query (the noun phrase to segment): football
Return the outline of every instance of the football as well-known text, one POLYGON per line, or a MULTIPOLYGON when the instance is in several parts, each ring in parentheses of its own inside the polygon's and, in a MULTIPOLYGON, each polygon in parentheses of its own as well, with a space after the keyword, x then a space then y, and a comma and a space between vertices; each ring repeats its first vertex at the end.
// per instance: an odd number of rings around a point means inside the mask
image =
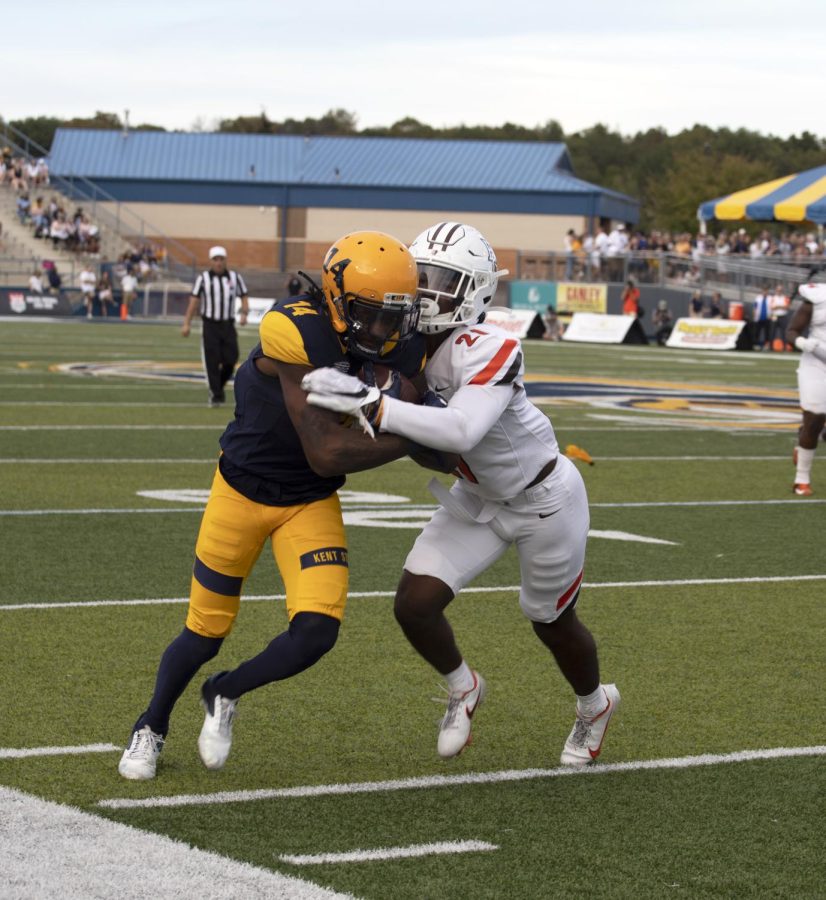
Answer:
MULTIPOLYGON (((421 395, 414 385, 413 382, 401 373, 396 373, 401 381, 401 392, 399 398, 404 402, 415 403, 417 404, 421 402, 421 395)), ((384 390, 388 388, 392 381, 394 370, 389 367, 384 365, 376 364, 373 368, 376 384, 380 390, 384 390)), ((364 381, 364 370, 359 371, 359 376, 364 381)))

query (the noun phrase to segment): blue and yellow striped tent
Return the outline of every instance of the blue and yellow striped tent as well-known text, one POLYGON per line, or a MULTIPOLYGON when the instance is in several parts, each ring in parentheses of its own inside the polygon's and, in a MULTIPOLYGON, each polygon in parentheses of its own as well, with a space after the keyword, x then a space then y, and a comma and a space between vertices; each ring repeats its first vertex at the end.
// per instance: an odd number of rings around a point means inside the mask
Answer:
POLYGON ((810 221, 821 225, 826 224, 826 165, 803 172, 787 176, 741 190, 723 197, 702 203, 698 210, 698 218, 705 219, 799 222, 810 221))

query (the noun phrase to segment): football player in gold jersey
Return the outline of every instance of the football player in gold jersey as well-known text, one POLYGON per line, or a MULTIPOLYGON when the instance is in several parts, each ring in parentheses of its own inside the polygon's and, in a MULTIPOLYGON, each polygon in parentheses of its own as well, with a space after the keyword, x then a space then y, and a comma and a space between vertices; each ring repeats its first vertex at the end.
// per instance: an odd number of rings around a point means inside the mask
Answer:
POLYGON ((323 262, 322 287, 277 302, 260 323, 260 341, 235 376, 235 416, 219 440, 222 449, 197 541, 186 626, 163 653, 149 707, 139 716, 119 765, 120 775, 130 779, 152 779, 175 702, 202 665, 217 654, 237 615, 243 583, 268 540, 285 585, 289 627, 253 658, 233 669, 210 677, 201 688, 206 717, 198 741, 199 754, 207 768, 220 769, 229 755, 236 704, 242 695, 265 684, 290 677, 313 665, 335 645, 346 602, 348 579, 347 546, 337 491, 345 482, 344 474, 371 468, 407 454, 412 445, 396 435, 380 435, 373 440, 357 428, 342 428, 337 415, 308 405, 300 380, 314 368, 333 366, 349 375, 378 360, 410 378, 419 375, 425 363, 424 340, 417 333, 417 265, 404 243, 380 232, 359 232, 344 236, 329 249, 323 262))

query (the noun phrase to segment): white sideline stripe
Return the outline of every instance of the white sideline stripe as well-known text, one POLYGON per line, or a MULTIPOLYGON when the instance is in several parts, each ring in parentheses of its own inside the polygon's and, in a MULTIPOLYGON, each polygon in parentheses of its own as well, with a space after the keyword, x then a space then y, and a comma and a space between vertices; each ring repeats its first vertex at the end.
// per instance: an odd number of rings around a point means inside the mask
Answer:
POLYGON ((299 866, 306 865, 332 864, 356 862, 369 862, 396 859, 416 858, 432 855, 490 851, 499 849, 498 845, 478 840, 468 840, 464 841, 450 841, 413 845, 405 847, 392 847, 344 852, 300 855, 281 855, 277 857, 279 861, 299 866))
MULTIPOLYGON (((591 508, 641 508, 664 507, 705 507, 728 506, 751 506, 797 504, 802 505, 800 498, 791 498, 787 499, 747 500, 683 501, 653 501, 631 502, 598 502, 589 504, 591 508)), ((814 500, 810 498, 803 502, 810 504, 821 504, 826 503, 824 499, 814 500)))
POLYGON ((496 771, 492 772, 426 776, 382 781, 303 786, 299 787, 218 792, 214 793, 151 797, 143 799, 121 798, 101 800, 97 806, 110 809, 124 809, 193 806, 274 799, 391 792, 406 790, 439 788, 457 785, 502 783, 576 775, 581 776, 652 770, 679 769, 759 760, 826 755, 826 744, 818 746, 748 750, 724 754, 711 754, 594 765, 582 768, 564 767, 496 771))
POLYGON ((121 898, 158 897, 196 897, 200 900, 256 900, 265 896, 285 900, 352 900, 352 895, 338 893, 295 876, 289 876, 193 847, 188 844, 32 796, 16 790, 0 787, 0 857, 3 861, 2 897, 51 898, 116 896, 121 898))
POLYGON ((57 746, 26 748, 0 748, 0 759, 12 759, 47 756, 70 755, 77 755, 91 753, 102 753, 120 750, 118 746, 108 743, 97 743, 88 745, 68 746, 57 746))
MULTIPOLYGON (((826 574, 780 576, 658 580, 614 582, 583 582, 582 589, 654 587, 757 583, 774 583, 820 581, 826 580, 826 574)), ((190 602, 188 597, 150 598, 30 603, 0 605, 0 613, 8 611, 104 607, 180 604, 190 602)), ((467 587, 462 590, 462 594, 470 595, 503 592, 519 592, 520 585, 467 587)), ((381 591, 355 591, 347 593, 349 599, 394 597, 395 590, 381 591)), ((256 602, 286 599, 286 594, 252 595, 242 597, 241 602, 256 602)))
POLYGON ((206 458, 0 458, 0 464, 21 464, 40 465, 63 464, 191 464, 216 464, 218 456, 206 458))
POLYGON ((88 431, 111 430, 132 430, 147 431, 170 430, 213 430, 219 427, 225 427, 226 422, 216 420, 214 424, 206 425, 145 424, 137 424, 119 425, 113 424, 63 425, 0 425, 0 431, 88 431))

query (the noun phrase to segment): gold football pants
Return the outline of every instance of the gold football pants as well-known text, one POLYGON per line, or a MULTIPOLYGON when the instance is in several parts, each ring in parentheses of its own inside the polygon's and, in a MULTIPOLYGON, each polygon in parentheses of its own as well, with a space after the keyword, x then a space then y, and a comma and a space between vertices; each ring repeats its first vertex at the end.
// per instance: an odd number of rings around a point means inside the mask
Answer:
POLYGON ((186 627, 200 635, 217 638, 228 635, 238 612, 243 581, 251 571, 267 539, 271 540, 273 555, 285 585, 287 610, 290 620, 299 612, 317 612, 342 620, 348 585, 347 547, 338 494, 302 505, 276 507, 257 503, 236 492, 217 470, 198 535, 186 627))

